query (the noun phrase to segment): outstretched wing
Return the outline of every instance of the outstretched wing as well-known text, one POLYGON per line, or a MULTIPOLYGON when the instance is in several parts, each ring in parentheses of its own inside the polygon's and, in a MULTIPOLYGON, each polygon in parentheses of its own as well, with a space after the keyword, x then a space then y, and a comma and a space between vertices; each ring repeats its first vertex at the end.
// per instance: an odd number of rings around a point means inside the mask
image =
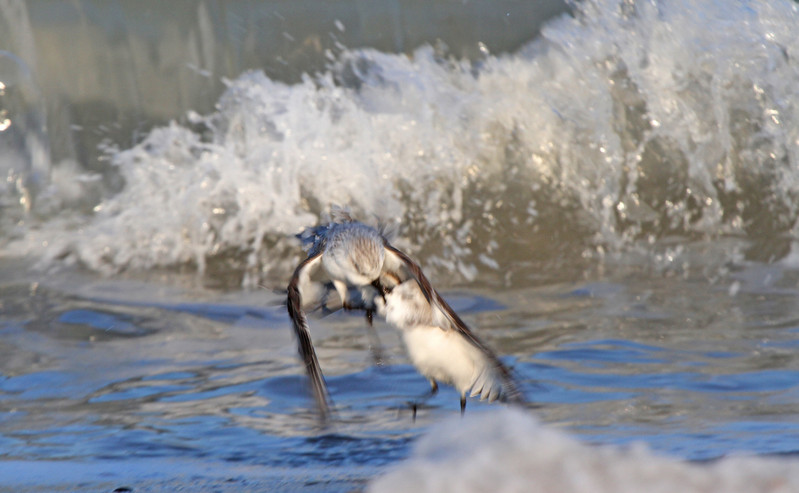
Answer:
POLYGON ((394 284, 399 284, 409 279, 413 279, 417 281, 423 294, 428 302, 432 302, 434 290, 419 266, 406 254, 384 241, 385 253, 383 267, 381 277, 389 277, 394 284))
POLYGON ((492 350, 482 342, 432 286, 418 264, 413 261, 408 255, 385 242, 386 253, 383 270, 383 277, 394 278, 397 284, 413 278, 418 284, 424 296, 440 317, 435 318, 445 320, 450 328, 462 333, 467 340, 481 351, 491 362, 503 381, 503 386, 504 399, 510 402, 523 403, 524 399, 509 369, 503 364, 492 350))
POLYGON ((306 317, 303 311, 303 302, 302 291, 308 291, 311 285, 310 277, 321 265, 322 252, 320 251, 302 261, 295 270, 287 288, 287 307, 298 342, 298 349, 305 366, 306 371, 310 379, 311 387, 322 421, 326 421, 330 414, 331 401, 311 339, 306 317))

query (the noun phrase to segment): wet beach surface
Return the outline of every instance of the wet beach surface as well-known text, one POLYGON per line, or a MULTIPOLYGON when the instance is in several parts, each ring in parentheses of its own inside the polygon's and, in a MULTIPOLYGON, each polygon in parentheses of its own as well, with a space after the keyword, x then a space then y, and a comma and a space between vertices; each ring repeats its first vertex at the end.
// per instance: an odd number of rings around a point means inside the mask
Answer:
MULTIPOLYGON (((425 380, 407 363, 392 327, 377 325, 388 358, 382 367, 373 363, 361 315, 341 313, 311 320, 312 331, 336 407, 336 422, 328 428, 318 427, 281 297, 268 291, 218 293, 141 281, 117 281, 74 272, 53 277, 46 281, 3 284, 0 402, 4 478, 14 478, 6 487, 42 491, 64 490, 103 491, 127 485, 137 491, 158 491, 181 485, 225 491, 229 489, 326 491, 357 489, 408 455, 413 441, 431 427, 458 412, 457 393, 446 387, 411 420, 407 402, 427 391, 425 380)), ((612 283, 605 280, 487 293, 464 290, 445 294, 452 304, 512 365, 531 403, 527 412, 592 444, 646 443, 657 452, 700 462, 736 453, 764 455, 795 454, 799 430, 794 399, 799 388, 799 363, 794 349, 799 341, 794 272, 754 267, 742 271, 736 286, 709 286, 706 280, 658 279, 612 283)), ((494 407, 470 399, 467 413, 490 413, 494 407)))
MULTIPOLYGON (((393 328, 377 324, 387 357, 382 367, 372 360, 362 314, 340 313, 311 319, 311 331, 336 409, 335 423, 324 429, 316 421, 281 292, 303 254, 295 234, 322 221, 333 204, 348 206, 356 218, 396 233, 391 242, 412 256, 455 309, 514 370, 531 404, 510 419, 499 407, 470 400, 466 416, 480 418, 478 431, 516 423, 531 436, 498 435, 530 452, 545 452, 578 438, 577 454, 588 461, 573 466, 588 488, 604 485, 606 476, 586 476, 617 446, 677 458, 684 469, 708 471, 719 465, 720 477, 735 482, 739 464, 722 457, 756 456, 745 468, 767 476, 763 492, 785 485, 799 446, 799 302, 799 5, 789 0, 717 3, 709 0, 641 1, 590 0, 574 3, 494 1, 434 2, 434 12, 410 3, 380 2, 378 8, 344 0, 310 10, 307 3, 188 1, 166 11, 134 0, 59 2, 0 2, 0 419, 0 491, 357 491, 414 457, 428 468, 459 457, 453 450, 416 453, 426 438, 462 445, 456 392, 446 387, 412 419, 406 403, 427 392, 428 384, 408 363, 393 328), (778 471, 761 461, 776 457, 786 460, 778 471)), ((671 469, 644 453, 622 476, 636 492, 672 475, 671 469)), ((506 460, 488 453, 485 469, 500 471, 506 460)), ((479 453, 506 444, 479 444, 479 453)))

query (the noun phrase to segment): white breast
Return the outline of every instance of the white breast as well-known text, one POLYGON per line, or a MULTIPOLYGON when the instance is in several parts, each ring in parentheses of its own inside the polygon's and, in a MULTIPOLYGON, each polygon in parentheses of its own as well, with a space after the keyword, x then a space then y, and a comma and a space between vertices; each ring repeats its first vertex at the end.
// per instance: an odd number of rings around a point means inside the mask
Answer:
POLYGON ((481 362, 479 352, 461 336, 453 330, 444 330, 438 327, 430 326, 418 326, 403 330, 402 335, 410 360, 421 374, 428 378, 452 385, 463 395, 471 389, 481 362))
POLYGON ((452 385, 462 394, 480 395, 484 399, 494 400, 499 397, 502 391, 502 380, 488 356, 479 348, 470 342, 460 331, 440 322, 442 318, 437 316, 414 280, 409 280, 395 287, 385 298, 385 314, 387 322, 401 330, 403 339, 409 358, 418 371, 427 378, 452 385))

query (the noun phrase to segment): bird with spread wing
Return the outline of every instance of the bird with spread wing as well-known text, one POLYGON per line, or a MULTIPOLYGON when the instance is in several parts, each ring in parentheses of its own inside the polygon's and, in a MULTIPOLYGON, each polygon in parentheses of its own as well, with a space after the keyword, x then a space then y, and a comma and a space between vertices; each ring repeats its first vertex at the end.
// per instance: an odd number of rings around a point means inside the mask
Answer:
POLYGON ((332 220, 328 223, 308 229, 299 235, 309 254, 296 268, 288 285, 287 308, 297 337, 299 352, 310 380, 312 391, 322 421, 330 417, 332 404, 311 338, 305 309, 318 302, 322 288, 310 278, 318 272, 331 283, 343 308, 364 310, 370 327, 374 313, 385 317, 387 322, 400 330, 409 358, 416 368, 431 383, 431 395, 437 391, 439 382, 453 385, 460 394, 461 413, 465 410, 467 395, 478 396, 482 399, 522 403, 523 397, 510 371, 498 358, 469 328, 432 286, 418 265, 405 254, 391 245, 382 231, 352 219, 346 212, 334 208, 332 220))

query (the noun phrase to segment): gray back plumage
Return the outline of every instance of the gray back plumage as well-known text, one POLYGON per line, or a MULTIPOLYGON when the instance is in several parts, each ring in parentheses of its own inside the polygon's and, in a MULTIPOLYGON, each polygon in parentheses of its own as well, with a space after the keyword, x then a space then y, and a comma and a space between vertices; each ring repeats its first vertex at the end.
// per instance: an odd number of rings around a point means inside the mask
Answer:
POLYGON ((330 224, 326 232, 324 248, 326 253, 335 256, 346 256, 354 269, 363 274, 379 272, 383 262, 384 254, 383 248, 384 240, 378 231, 370 226, 356 221, 337 223, 330 224))

